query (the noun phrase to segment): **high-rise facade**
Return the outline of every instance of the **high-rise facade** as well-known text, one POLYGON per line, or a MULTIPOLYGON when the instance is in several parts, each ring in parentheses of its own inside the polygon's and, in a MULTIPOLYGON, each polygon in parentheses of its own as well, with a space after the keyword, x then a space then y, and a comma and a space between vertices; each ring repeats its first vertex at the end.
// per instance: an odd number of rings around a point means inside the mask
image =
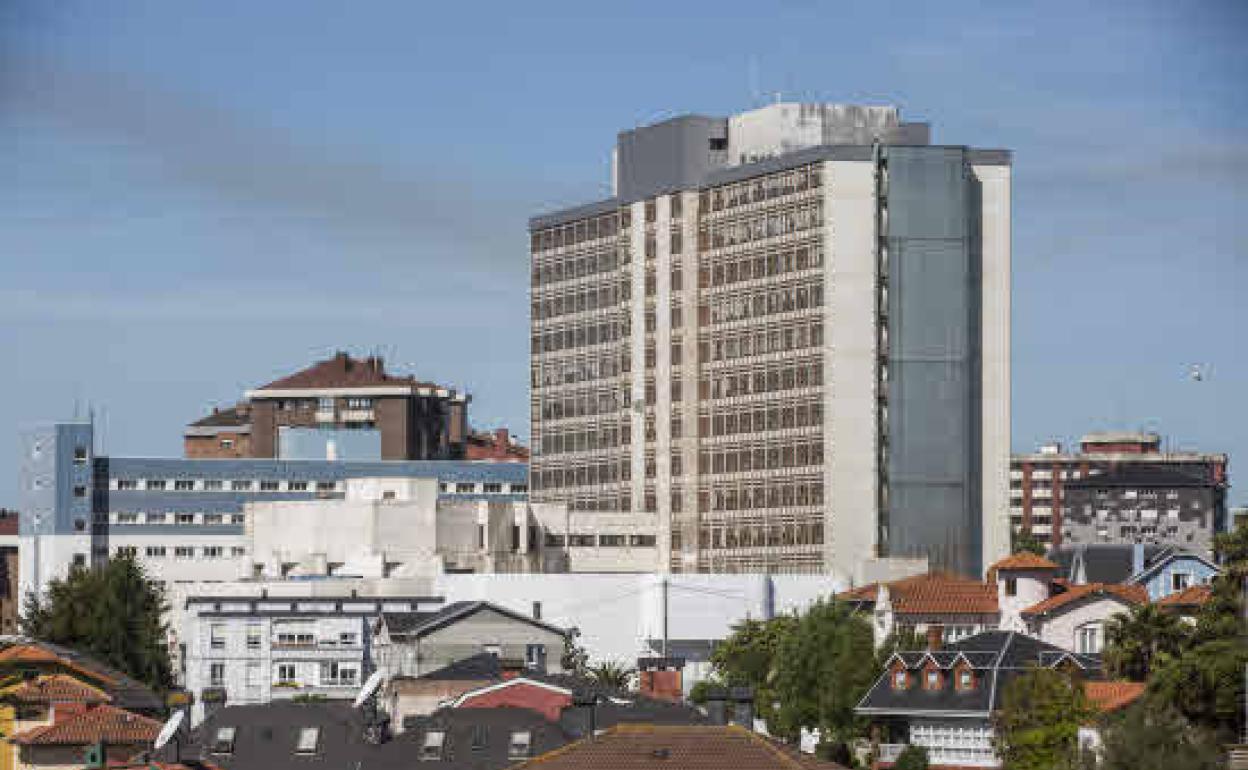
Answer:
POLYGON ((778 104, 728 118, 688 116, 620 133, 614 157, 614 198, 531 218, 532 493, 534 501, 566 501, 574 510, 621 511, 655 518, 663 560, 673 572, 832 572, 853 576, 860 561, 877 556, 927 556, 937 565, 975 574, 1008 548, 1008 528, 999 512, 1008 506, 1009 391, 1010 153, 928 144, 927 125, 900 122, 895 108, 778 104))

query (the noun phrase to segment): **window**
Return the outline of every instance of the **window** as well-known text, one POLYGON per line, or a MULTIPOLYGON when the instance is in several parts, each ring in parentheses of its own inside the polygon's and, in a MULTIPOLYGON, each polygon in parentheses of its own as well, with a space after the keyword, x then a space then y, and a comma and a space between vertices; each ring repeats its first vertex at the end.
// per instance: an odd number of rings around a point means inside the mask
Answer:
POLYGON ((332 481, 320 481, 315 484, 318 492, 331 492, 335 490, 336 484, 332 481))
POLYGON ((925 672, 925 688, 931 690, 940 689, 941 684, 940 679, 940 672, 935 670, 929 670, 925 672))
POLYGON ((86 464, 88 457, 88 452, 86 447, 82 446, 77 446, 74 450, 73 462, 77 465, 82 465, 86 464))
POLYGON ((358 681, 359 668, 356 662, 346 662, 328 661, 321 663, 320 682, 322 686, 355 686, 358 681))
POLYGON ((461 482, 455 484, 455 491, 460 494, 471 493, 475 491, 475 483, 467 483, 461 482))
POLYGON ((195 523, 195 514, 191 513, 180 513, 176 515, 176 523, 183 525, 190 525, 195 523))
POLYGON ((485 483, 483 487, 485 493, 501 493, 502 489, 501 483, 485 483))
POLYGON ((253 482, 248 480, 233 480, 231 483, 231 491, 250 491, 252 488, 253 482))
POLYGON ((316 752, 318 746, 320 727, 300 727, 296 748, 296 753, 303 754, 311 754, 316 752))
POLYGON ((137 548, 134 546, 119 546, 116 550, 116 555, 119 557, 134 557, 137 552, 137 548))
POLYGON ((130 491, 137 490, 137 480, 133 479, 117 479, 117 489, 123 491, 130 491))
POLYGON ((290 481, 288 484, 288 491, 308 491, 308 481, 290 481))
POLYGON ((74 497, 81 498, 86 496, 86 487, 82 485, 78 485, 73 487, 73 493, 74 497))
POLYGON ((145 486, 146 490, 162 490, 166 489, 166 480, 148 479, 145 486))
POLYGON ((117 513, 117 523, 120 525, 133 525, 138 523, 138 513, 128 512, 130 513, 117 513))
POLYGON ((218 624, 213 624, 210 628, 210 645, 211 649, 225 649, 225 639, 224 637, 225 629, 224 625, 218 624))
POLYGON ((206 558, 221 558, 223 554, 223 548, 220 546, 205 546, 203 549, 203 556, 206 558))
POLYGON ((174 487, 175 491, 192 491, 194 488, 194 480, 179 479, 174 481, 174 487))
POLYGON ((231 754, 233 750, 236 732, 236 728, 232 726, 227 727, 221 727, 216 730, 215 736, 210 748, 210 751, 215 754, 231 754))
POLYGON ((530 644, 526 646, 526 666, 531 669, 535 669, 540 671, 545 668, 547 656, 545 645, 537 644, 530 644))
POLYGON ((1100 635, 1098 625, 1088 625, 1076 629, 1076 651, 1085 654, 1092 654, 1101 652, 1100 635))
POLYGON ((218 479, 210 479, 204 481, 204 491, 219 491, 223 490, 224 482, 218 479))
POLYGON ((335 399, 331 397, 322 397, 318 399, 318 410, 324 412, 332 412, 335 407, 335 399))
POLYGON ((206 525, 218 525, 222 524, 224 520, 223 515, 219 514, 205 514, 202 522, 206 525))
POLYGON ((1005 583, 1005 594, 1008 596, 1017 596, 1017 579, 1013 577, 1007 577, 1005 583))
POLYGON ((347 401, 347 409, 358 410, 371 409, 373 405, 372 398, 349 398, 347 401))
POLYGON ((509 759, 521 759, 526 758, 530 755, 531 743, 531 731, 516 731, 511 733, 511 737, 509 742, 508 755, 509 759))
POLYGON ((225 684, 225 663, 210 663, 210 673, 209 678, 210 682, 210 686, 217 687, 223 687, 225 684))
POLYGON ((1184 572, 1176 572, 1171 574, 1172 582, 1172 591, 1177 592, 1184 590, 1191 585, 1191 574, 1184 572))
POLYGON ((905 689, 907 685, 907 675, 905 670, 896 670, 893 675, 893 685, 894 689, 905 689))
POLYGON ((514 483, 510 485, 510 491, 513 493, 526 493, 528 490, 528 486, 525 484, 516 484, 514 483))
POLYGON ((471 747, 473 751, 482 751, 488 746, 488 729, 486 725, 480 724, 473 725, 471 740, 471 747))
POLYGON ((281 482, 269 480, 260 482, 260 491, 264 491, 275 492, 279 490, 281 482))
POLYGON ((248 625, 246 629, 246 645, 248 649, 258 649, 261 647, 262 635, 262 627, 259 625, 248 625))
POLYGON ((232 556, 236 558, 240 558, 246 556, 246 546, 232 546, 232 556))
POLYGON ((223 449, 229 449, 233 448, 234 444, 234 440, 229 438, 222 438, 219 443, 220 447, 223 449))
POLYGON ((187 546, 176 546, 174 552, 175 558, 184 559, 193 558, 193 554, 194 550, 193 547, 187 546))
POLYGON ((245 524, 246 519, 245 514, 237 513, 231 515, 230 519, 231 523, 237 525, 241 525, 245 524))
POLYGON ((358 634, 355 632, 341 632, 339 635, 339 644, 343 646, 354 646, 358 644, 359 638, 358 634))
POLYGON ((435 761, 441 759, 443 747, 445 740, 445 732, 441 730, 428 730, 425 734, 423 743, 421 748, 420 757, 421 761, 435 761))
POLYGON ((292 683, 296 681, 296 666, 292 663, 279 663, 277 666, 277 683, 292 683))
POLYGON ((166 546, 147 546, 145 552, 147 557, 152 558, 163 558, 166 554, 166 546))
POLYGON ((961 690, 969 690, 973 688, 973 675, 971 671, 967 670, 961 670, 958 675, 958 688, 961 690))

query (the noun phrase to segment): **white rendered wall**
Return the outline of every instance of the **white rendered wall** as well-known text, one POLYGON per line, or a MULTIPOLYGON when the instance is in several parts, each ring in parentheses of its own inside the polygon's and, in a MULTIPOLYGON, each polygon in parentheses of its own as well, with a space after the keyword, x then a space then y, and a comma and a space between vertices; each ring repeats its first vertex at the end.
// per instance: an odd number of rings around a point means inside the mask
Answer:
POLYGON ((1035 634, 1043 641, 1071 651, 1077 651, 1077 629, 1091 623, 1099 626, 1098 633, 1102 648, 1105 642, 1103 623, 1114 615, 1128 612, 1129 608, 1123 601, 1113 597, 1105 596, 1091 601, 1085 600, 1073 608, 1049 617, 1033 622, 1033 627, 1039 632, 1035 634))
POLYGON ((832 162, 824 164, 825 266, 824 440, 825 444, 825 570, 847 581, 856 571, 860 561, 876 557, 878 517, 877 490, 876 273, 876 221, 874 165, 870 162, 832 162))
POLYGON ((1006 165, 973 166, 973 171, 981 183, 982 305, 981 359, 982 437, 982 467, 983 562, 984 569, 1009 553, 1010 544, 1009 499, 1009 474, 1011 417, 1011 167, 1006 165))
POLYGON ((1008 570, 999 570, 997 577, 997 593, 1000 616, 1000 629, 1018 632, 1026 632, 1026 624, 1021 616, 1022 611, 1050 597, 1049 585, 1054 573, 1050 570, 1038 571, 1008 570), (1016 592, 1014 596, 1006 596, 1006 582, 1008 578, 1015 578, 1016 592))

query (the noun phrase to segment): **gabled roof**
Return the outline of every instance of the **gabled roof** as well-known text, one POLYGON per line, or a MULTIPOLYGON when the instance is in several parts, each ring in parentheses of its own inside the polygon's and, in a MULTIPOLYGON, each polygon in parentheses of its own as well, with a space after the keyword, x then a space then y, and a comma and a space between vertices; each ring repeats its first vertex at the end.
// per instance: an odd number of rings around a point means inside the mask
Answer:
POLYGON ((110 744, 145 744, 154 741, 162 726, 161 722, 103 703, 49 725, 31 729, 12 736, 11 741, 23 745, 45 745, 80 746, 102 742, 110 744))
POLYGON ((59 703, 77 703, 96 704, 107 703, 112 700, 104 691, 64 674, 39 675, 13 685, 0 691, 0 700, 9 700, 20 703, 40 704, 59 703))
POLYGON ((998 611, 997 588, 993 585, 948 573, 932 572, 895 581, 887 584, 893 611, 897 614, 959 614, 994 614, 998 611))
POLYGON ((1181 591, 1171 594, 1157 601, 1156 604, 1164 609, 1194 608, 1204 606, 1212 597, 1212 591, 1210 586, 1204 584, 1190 585, 1181 591))
POLYGON ((584 739, 514 766, 514 770, 537 768, 544 770, 645 770, 652 768, 668 770, 795 770, 824 768, 831 770, 842 766, 800 754, 792 749, 738 726, 685 726, 637 725, 616 725, 596 737, 584 739))
POLYGON ((986 717, 997 707, 1001 692, 1010 681, 1031 666, 1056 667, 1069 660, 1092 676, 1099 676, 1101 665, 1096 656, 1078 655, 1030 636, 1009 631, 988 631, 962 639, 934 652, 898 652, 854 710, 864 714, 882 714, 973 717, 986 717), (955 668, 963 659, 975 668, 976 684, 971 690, 960 691, 948 684, 938 690, 926 690, 916 684, 900 690, 894 689, 890 674, 893 660, 901 660, 909 671, 920 671, 932 662, 947 663, 943 668, 955 668))
POLYGON ((1056 570, 1060 569, 1058 565, 1048 559, 1028 551, 1022 551, 1006 557, 994 563, 989 570, 989 574, 1002 570, 1056 570))
POLYGON ((1169 564, 1179 560, 1196 561, 1202 563, 1215 573, 1221 573, 1220 567, 1208 559, 1198 554, 1176 548, 1168 548, 1145 562, 1143 569, 1131 575, 1125 582, 1136 583, 1145 583, 1169 564))
MULTIPOLYGON (((1134 544, 1081 544, 1062 547, 1049 551, 1048 558, 1059 565, 1061 575, 1074 582, 1078 582, 1081 574, 1085 583, 1123 583, 1128 581, 1134 570, 1134 544)), ((1146 568, 1171 550, 1173 546, 1149 544, 1141 545, 1143 562, 1146 568)))
POLYGON ((1146 604, 1149 599, 1147 591, 1143 586, 1119 584, 1091 583, 1069 586, 1065 592, 1056 594, 1022 611, 1022 615, 1031 617, 1049 615, 1062 611, 1085 599, 1111 598, 1130 606, 1146 604))
POLYGON ((378 621, 378 629, 384 626, 392 637, 406 639, 419 638, 483 610, 488 610, 501 614, 514 620, 538 627, 559 635, 566 635, 566 630, 489 602, 481 601, 462 601, 449 604, 435 612, 383 612, 378 621))
POLYGON ((191 427, 238 427, 249 426, 251 422, 250 411, 245 407, 237 406, 220 409, 214 409, 213 412, 191 423, 191 427))
POLYGON ((1145 683, 1122 681, 1084 681, 1084 691, 1090 704, 1098 711, 1105 713, 1115 711, 1125 707, 1139 699, 1144 693, 1147 687, 1145 683))
POLYGON ((111 697, 113 705, 124 709, 151 712, 163 711, 164 703, 151 689, 120 671, 90 656, 76 650, 53 643, 28 639, 0 650, 0 671, 10 671, 49 665, 60 666, 70 671, 79 678, 86 679, 90 684, 97 685, 111 697))

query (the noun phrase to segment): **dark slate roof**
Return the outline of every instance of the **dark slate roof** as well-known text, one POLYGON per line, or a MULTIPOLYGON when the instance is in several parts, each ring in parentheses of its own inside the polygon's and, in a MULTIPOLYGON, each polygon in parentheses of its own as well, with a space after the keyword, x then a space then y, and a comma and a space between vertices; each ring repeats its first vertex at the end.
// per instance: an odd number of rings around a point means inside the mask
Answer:
POLYGON ((223 409, 216 409, 210 414, 192 423, 192 427, 237 427, 250 425, 251 419, 249 410, 244 407, 235 406, 223 409))
POLYGON ((1099 677, 1101 664, 1098 656, 1077 655, 1029 636, 1008 631, 989 631, 972 636, 933 652, 911 651, 895 653, 894 660, 900 660, 913 675, 910 686, 903 690, 894 690, 891 676, 892 660, 855 709, 862 714, 941 714, 985 717, 998 707, 1001 694, 1010 681, 1032 665, 1053 667, 1067 661, 1099 677), (950 679, 940 690, 924 690, 920 678, 922 669, 934 660, 941 669, 950 669, 965 659, 976 672, 976 687, 968 691, 957 691, 950 679))
POLYGON ((257 391, 290 389, 345 388, 394 385, 430 387, 441 387, 434 383, 421 382, 410 376, 397 376, 386 373, 383 358, 373 356, 363 359, 356 359, 344 352, 337 352, 334 357, 316 363, 304 369, 263 386, 257 391))
POLYGON ((465 618, 479 611, 487 609, 510 618, 516 621, 539 627, 560 635, 566 634, 566 630, 492 603, 481 601, 461 601, 450 603, 433 613, 411 612, 383 613, 378 623, 385 626, 391 635, 418 638, 465 618))
POLYGON ((558 748, 572 741, 574 737, 557 724, 548 721, 537 712, 528 709, 511 707, 442 709, 428 716, 417 719, 396 739, 383 747, 381 753, 399 758, 406 758, 409 767, 450 768, 469 770, 490 770, 508 767, 528 757, 536 756, 558 748), (421 753, 427 733, 436 730, 446 732, 441 757, 436 760, 422 760, 421 753), (530 752, 524 757, 511 757, 509 753, 512 734, 518 731, 530 732, 530 752))
MULTIPOLYGON (((1062 547, 1050 551, 1048 558, 1058 564, 1060 571, 1059 575, 1073 582, 1079 574, 1081 566, 1086 583, 1124 583, 1133 575, 1134 544, 1082 544, 1062 547)), ((1143 562, 1146 569, 1165 556, 1166 552, 1173 550, 1172 546, 1148 544, 1143 546, 1143 562)))
POLYGON ((480 653, 452 663, 442 668, 424 674, 417 678, 438 681, 473 681, 501 679, 504 668, 498 656, 492 653, 480 653))

